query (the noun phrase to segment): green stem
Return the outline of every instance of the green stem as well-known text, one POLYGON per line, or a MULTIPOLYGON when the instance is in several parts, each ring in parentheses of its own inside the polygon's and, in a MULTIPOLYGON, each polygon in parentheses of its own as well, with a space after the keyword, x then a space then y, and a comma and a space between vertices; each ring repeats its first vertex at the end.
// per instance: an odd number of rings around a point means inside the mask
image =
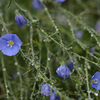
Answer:
MULTIPOLYGON (((91 97, 90 96, 89 84, 88 79, 88 69, 87 68, 88 64, 86 60, 85 61, 85 65, 86 71, 85 69, 86 73, 86 78, 87 86, 88 98, 90 100, 91 97)), ((86 59, 88 57, 88 53, 86 53, 86 59)))
POLYGON ((87 86, 88 98, 90 100, 91 97, 90 96, 89 84, 88 79, 88 72, 87 65, 87 61, 85 59, 85 61, 86 65, 85 63, 86 73, 86 78, 87 86))
POLYGON ((49 53, 49 47, 47 45, 47 65, 46 65, 48 69, 50 75, 50 79, 52 75, 51 73, 51 70, 49 64, 50 60, 49 53))
POLYGON ((26 12, 26 10, 21 7, 21 6, 17 4, 15 0, 13 0, 15 4, 21 11, 26 12))
POLYGON ((8 100, 9 96, 9 91, 6 78, 6 69, 4 63, 4 59, 2 53, 1 55, 1 64, 3 73, 4 83, 6 91, 6 97, 8 100))
POLYGON ((49 12, 46 6, 44 4, 44 8, 47 14, 50 19, 50 21, 51 21, 53 25, 56 30, 57 32, 58 30, 58 29, 54 22, 54 21, 49 13, 49 12))
POLYGON ((34 55, 33 42, 33 29, 31 24, 30 27, 30 41, 32 53, 33 58, 34 60, 34 55))
POLYGON ((52 40, 62 48, 66 49, 64 50, 69 50, 73 48, 71 47, 68 48, 66 47, 60 43, 58 42, 53 38, 49 35, 42 29, 40 27, 40 30, 52 40))
POLYGON ((14 56, 15 61, 17 64, 17 73, 19 77, 21 90, 20 99, 23 100, 23 93, 22 82, 22 78, 20 72, 20 68, 19 70, 20 66, 18 63, 16 56, 14 56))

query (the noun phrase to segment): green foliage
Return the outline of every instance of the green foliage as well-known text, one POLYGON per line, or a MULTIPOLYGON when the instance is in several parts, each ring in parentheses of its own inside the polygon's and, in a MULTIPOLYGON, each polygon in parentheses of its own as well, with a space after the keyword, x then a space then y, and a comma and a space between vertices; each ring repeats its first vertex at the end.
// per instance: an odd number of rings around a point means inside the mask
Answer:
POLYGON ((98 91, 91 87, 90 80, 92 76, 96 71, 100 71, 99 66, 100 68, 100 33, 95 30, 95 25, 98 20, 99 22, 100 14, 100 0, 67 0, 62 3, 55 2, 55 0, 43 0, 44 7, 38 10, 32 8, 32 0, 0 0, 0 35, 8 33, 12 33, 17 34, 23 43, 20 52, 15 56, 10 57, 3 55, 0 50, 0 100, 49 100, 49 97, 41 97, 41 85, 45 83, 52 84, 51 88, 60 96, 61 100, 99 100, 100 96, 99 91, 98 91), (63 79, 57 76, 56 69, 64 62, 68 67, 70 66, 68 62, 70 59, 74 66, 70 77, 66 79, 63 79), (15 13, 14 15, 15 10, 19 10, 20 13, 27 19, 28 25, 24 25, 19 28, 16 23, 15 18, 15 13), (81 39, 76 38, 76 31, 80 29, 84 33, 81 39), (95 51, 91 51, 91 47, 95 48, 95 51), (38 24, 36 22, 39 20, 38 24))

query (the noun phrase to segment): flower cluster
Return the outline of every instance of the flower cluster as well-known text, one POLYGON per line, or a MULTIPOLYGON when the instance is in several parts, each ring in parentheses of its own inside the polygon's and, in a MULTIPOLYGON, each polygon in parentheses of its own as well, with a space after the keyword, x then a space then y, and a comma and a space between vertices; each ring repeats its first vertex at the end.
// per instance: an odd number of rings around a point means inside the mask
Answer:
MULTIPOLYGON (((21 47, 22 43, 22 42, 16 34, 12 34, 8 33, 6 34, 1 36, 0 39, 0 49, 4 55, 11 56, 12 56, 16 55, 19 51, 21 47)), ((69 66, 70 64, 70 69, 66 66, 67 65, 59 65, 61 66, 57 68, 56 72, 58 76, 65 79, 70 77, 71 73, 71 71, 70 70, 71 69, 75 68, 74 67, 72 62, 70 62, 69 66)), ((48 84, 43 84, 41 87, 41 95, 44 96, 49 96, 50 98, 50 100, 60 100, 60 96, 56 96, 56 92, 58 91, 52 91, 52 90, 48 84)), ((92 87, 96 89, 96 90, 100 90, 100 72, 96 72, 92 77, 90 81, 91 81, 91 83, 92 87)), ((27 25, 28 23, 26 19, 22 14, 17 11, 15 16, 15 20, 18 26, 21 27, 23 25, 27 25)), ((39 0, 33 0, 32 5, 34 9, 39 9, 43 7, 43 3, 39 0)), ((77 31, 75 34, 78 39, 82 39, 83 33, 82 31, 77 31)), ((96 28, 95 28, 99 33, 100 31, 100 23, 99 21, 96 25, 96 28)), ((91 52, 90 53, 94 55, 93 51, 95 51, 95 49, 93 48, 91 48, 91 52)), ((57 2, 63 2, 66 0, 54 0, 57 2)), ((37 23, 39 22, 37 21, 36 21, 37 23)))
MULTIPOLYGON (((12 34, 8 33, 6 34, 2 36, 1 35, 0 42, 0 49, 4 55, 11 56, 16 55, 19 51, 21 47, 22 43, 22 42, 16 34, 12 34)), ((24 25, 28 24, 26 19, 24 18, 22 14, 20 14, 16 9, 15 14, 16 14, 15 19, 17 23, 17 24, 20 28, 23 24, 24 25)))
MULTIPOLYGON (((46 96, 50 96, 50 100, 60 100, 60 97, 59 96, 55 96, 56 91, 53 91, 51 90, 49 85, 47 84, 43 84, 41 87, 41 95, 44 96, 45 95, 46 96)), ((59 68, 58 67, 56 71, 58 75, 59 76, 65 79, 69 77, 71 73, 70 69, 66 66, 65 65, 61 65, 59 68)))
POLYGON ((41 87, 41 95, 44 96, 50 96, 50 100, 60 100, 60 97, 59 96, 55 96, 55 93, 57 92, 53 91, 51 93, 51 89, 49 85, 47 84, 43 84, 41 87))

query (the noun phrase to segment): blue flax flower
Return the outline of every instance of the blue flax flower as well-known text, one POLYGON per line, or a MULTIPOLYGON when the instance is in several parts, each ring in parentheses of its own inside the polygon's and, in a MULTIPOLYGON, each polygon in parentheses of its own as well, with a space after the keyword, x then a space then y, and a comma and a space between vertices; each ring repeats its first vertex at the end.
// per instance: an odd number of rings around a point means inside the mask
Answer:
POLYGON ((66 66, 64 65, 65 66, 61 65, 56 71, 58 75, 59 76, 66 79, 67 78, 69 77, 71 73, 70 69, 66 66))
POLYGON ((74 66, 72 62, 71 61, 69 65, 71 70, 75 69, 74 68, 74 66))
MULTIPOLYGON (((70 61, 72 60, 68 60, 68 64, 70 69, 73 70, 74 68, 74 66, 72 62, 70 61)), ((75 62, 74 59, 73 62, 75 62)))
POLYGON ((83 35, 83 31, 77 31, 76 34, 75 34, 78 39, 81 39, 83 35))
POLYGON ((98 21, 95 26, 95 28, 99 33, 100 31, 100 21, 98 21))
POLYGON ((43 4, 39 1, 41 0, 33 0, 32 5, 34 9, 39 9, 43 7, 43 4))
POLYGON ((50 88, 48 84, 43 84, 41 87, 41 95, 43 96, 46 95, 44 96, 49 96, 50 94, 50 88))
MULTIPOLYGON (((96 48, 92 47, 90 49, 91 51, 89 52, 93 55, 95 55, 93 52, 96 50, 94 49, 96 48)), ((91 56, 91 55, 90 54, 90 56, 91 56)))
POLYGON ((19 51, 21 47, 22 43, 18 36, 15 34, 6 34, 2 36, 1 35, 0 42, 0 49, 4 55, 11 56, 16 55, 19 51))
POLYGON ((54 0, 57 2, 64 2, 66 0, 54 0))
POLYGON ((90 81, 91 81, 91 83, 92 87, 96 89, 96 90, 100 90, 100 72, 96 72, 92 77, 90 81))
POLYGON ((50 96, 50 100, 60 100, 60 97, 59 96, 55 96, 55 93, 57 92, 53 91, 50 96))
POLYGON ((24 25, 28 24, 26 19, 24 18, 22 14, 21 14, 16 11, 16 14, 15 19, 17 23, 17 24, 20 28, 23 24, 24 25))

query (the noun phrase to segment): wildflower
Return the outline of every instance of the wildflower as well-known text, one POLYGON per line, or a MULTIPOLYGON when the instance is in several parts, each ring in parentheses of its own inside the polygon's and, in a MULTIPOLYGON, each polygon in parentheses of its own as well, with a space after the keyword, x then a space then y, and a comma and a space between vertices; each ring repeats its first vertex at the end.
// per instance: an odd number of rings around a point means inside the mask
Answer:
MULTIPOLYGON (((90 49, 91 51, 89 52, 93 55, 95 54, 93 52, 96 50, 94 49, 96 48, 92 47, 90 49)), ((91 56, 91 55, 90 54, 90 56, 91 56)))
POLYGON ((60 100, 60 97, 59 96, 55 96, 55 92, 53 91, 50 96, 50 100, 60 100))
POLYGON ((26 19, 24 18, 22 14, 21 14, 17 11, 15 11, 16 14, 15 19, 17 23, 17 24, 20 28, 23 24, 24 25, 28 24, 26 19))
POLYGON ((92 87, 96 89, 96 90, 100 90, 100 72, 96 72, 92 77, 90 81, 91 81, 91 83, 92 87))
POLYGON ((100 21, 98 21, 95 26, 95 28, 99 33, 100 31, 100 21))
MULTIPOLYGON (((70 69, 73 70, 74 68, 74 66, 71 60, 68 60, 68 64, 70 69)), ((75 62, 74 59, 73 62, 75 62)))
POLYGON ((54 0, 57 2, 64 2, 66 0, 54 0))
POLYGON ((93 47, 90 48, 91 51, 95 51, 95 48, 93 47))
POLYGON ((48 84, 43 84, 41 87, 41 95, 43 96, 46 95, 44 96, 49 96, 50 94, 50 88, 48 84))
POLYGON ((71 70, 74 69, 74 66, 72 62, 71 61, 69 65, 71 70))
POLYGON ((64 65, 65 66, 61 65, 56 71, 56 72, 58 75, 59 76, 63 78, 68 78, 69 77, 71 73, 70 69, 66 66, 64 65))
POLYGON ((39 9, 43 7, 43 4, 39 1, 41 0, 33 0, 32 5, 34 9, 39 9))
POLYGON ((0 49, 4 55, 11 56, 16 55, 19 51, 22 44, 21 40, 19 38, 16 34, 6 34, 2 36, 1 35, 0 42, 0 49))
POLYGON ((78 39, 81 39, 83 35, 83 31, 77 31, 75 34, 78 39))

